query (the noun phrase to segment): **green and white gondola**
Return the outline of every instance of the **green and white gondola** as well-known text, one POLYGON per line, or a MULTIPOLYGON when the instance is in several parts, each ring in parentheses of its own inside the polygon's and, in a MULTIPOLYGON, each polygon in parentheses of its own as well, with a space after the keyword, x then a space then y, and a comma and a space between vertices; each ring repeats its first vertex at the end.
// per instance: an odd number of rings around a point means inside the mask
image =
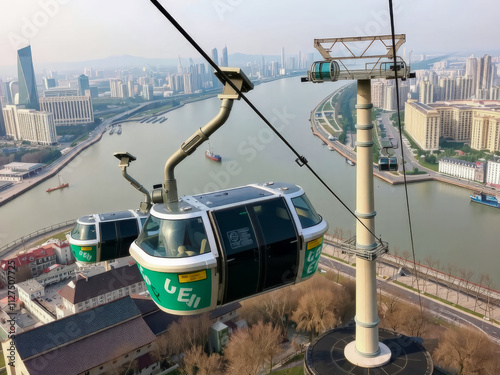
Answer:
POLYGON ((284 183, 266 183, 249 185, 205 194, 181 197, 174 205, 154 204, 138 239, 131 244, 130 253, 137 263, 151 296, 162 310, 177 315, 191 315, 211 310, 219 306, 306 280, 316 272, 328 224, 314 209, 301 187, 284 183))
POLYGON ((68 236, 70 247, 77 261, 83 263, 92 263, 114 259, 129 256, 129 249, 131 244, 138 236, 146 220, 148 215, 134 210, 123 211, 100 214, 93 214, 80 217, 77 221, 74 228, 68 236))

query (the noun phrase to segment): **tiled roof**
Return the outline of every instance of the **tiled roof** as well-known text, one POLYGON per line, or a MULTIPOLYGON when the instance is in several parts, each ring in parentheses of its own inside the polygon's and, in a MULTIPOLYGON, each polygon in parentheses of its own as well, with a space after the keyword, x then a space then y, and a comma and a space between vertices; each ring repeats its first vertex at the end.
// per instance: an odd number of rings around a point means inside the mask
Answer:
MULTIPOLYGON (((97 307, 47 324, 32 330, 16 335, 16 346, 20 357, 24 360, 45 351, 52 350, 67 343, 72 342, 110 327, 132 318, 140 316, 140 311, 130 297, 126 297, 97 307)), ((86 354, 81 357, 89 357, 86 354)))
POLYGON ((40 258, 54 256, 55 254, 53 249, 51 245, 45 245, 45 246, 32 250, 26 253, 19 254, 11 258, 6 259, 2 259, 0 263, 0 267, 4 270, 6 270, 10 261, 14 260, 16 268, 26 265, 40 258))
MULTIPOLYGON (((30 374, 44 375, 63 374, 79 374, 131 352, 135 354, 135 350, 154 341, 157 337, 150 331, 142 318, 138 317, 79 340, 68 345, 60 347, 39 357, 35 357, 24 362, 30 374)), ((16 345, 19 346, 16 339, 16 345)))
POLYGON ((89 277, 78 277, 69 283, 73 283, 74 287, 67 285, 59 292, 61 296, 73 304, 77 304, 84 301, 115 290, 143 281, 143 280, 136 264, 130 266, 126 266, 115 269, 89 277))

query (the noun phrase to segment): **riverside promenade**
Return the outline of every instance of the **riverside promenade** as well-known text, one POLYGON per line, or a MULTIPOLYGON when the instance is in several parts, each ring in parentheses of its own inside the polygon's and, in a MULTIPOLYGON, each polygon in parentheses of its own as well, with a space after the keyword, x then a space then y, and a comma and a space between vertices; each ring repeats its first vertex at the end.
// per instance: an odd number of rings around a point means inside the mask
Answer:
MULTIPOLYGON (((486 285, 481 285, 472 281, 472 274, 467 274, 463 278, 420 264, 415 264, 407 258, 392 254, 387 254, 377 259, 377 272, 378 288, 385 293, 401 295, 401 299, 405 299, 404 294, 415 296, 409 299, 411 303, 417 303, 418 298, 434 302, 432 313, 440 316, 447 320, 455 323, 472 325, 486 333, 496 342, 500 344, 500 292, 486 285), (390 285, 393 288, 384 288, 390 285)), ((323 248, 323 261, 321 265, 327 265, 332 271, 351 278, 355 278, 355 256, 341 251, 342 240, 326 233, 323 248)), ((481 279, 487 282, 487 277, 481 279)))
MULTIPOLYGON (((329 101, 338 93, 342 94, 342 90, 346 87, 342 87, 322 100, 311 112, 310 119, 310 125, 312 133, 320 139, 323 143, 332 148, 347 160, 356 163, 356 154, 355 149, 336 140, 332 140, 328 139, 330 132, 316 120, 316 113, 323 113, 321 119, 327 122, 327 126, 329 126, 333 129, 338 129, 340 125, 337 116, 336 110, 333 111, 335 115, 332 117, 333 125, 330 121, 327 116, 324 116, 324 104, 329 101)), ((476 193, 483 192, 495 196, 497 192, 493 189, 481 185, 477 188, 471 181, 463 180, 439 173, 424 167, 420 165, 419 168, 425 171, 425 174, 413 175, 406 174, 406 179, 408 183, 422 182, 427 181, 436 181, 454 185, 463 188, 467 189, 476 193)), ((376 177, 392 185, 404 184, 404 176, 401 174, 397 174, 390 172, 383 172, 379 171, 377 166, 374 165, 373 172, 376 177)), ((330 112, 328 109, 326 112, 330 112)))

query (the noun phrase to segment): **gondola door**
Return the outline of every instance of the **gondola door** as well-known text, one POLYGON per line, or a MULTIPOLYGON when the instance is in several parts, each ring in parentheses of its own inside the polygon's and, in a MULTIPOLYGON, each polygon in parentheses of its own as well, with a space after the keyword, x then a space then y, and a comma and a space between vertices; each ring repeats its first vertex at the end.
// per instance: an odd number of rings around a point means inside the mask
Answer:
POLYGON ((297 273, 298 255, 298 237, 292 220, 283 199, 279 198, 242 206, 215 211, 213 214, 218 227, 218 234, 223 246, 224 255, 226 263, 226 290, 223 304, 249 297, 257 293, 292 283, 295 279, 297 273))
POLYGON ((239 206, 214 212, 214 216, 217 223, 220 241, 222 242, 226 267, 226 289, 223 304, 248 297, 257 293, 259 287, 260 273, 260 265, 261 261, 259 247, 252 222, 245 206, 239 206))

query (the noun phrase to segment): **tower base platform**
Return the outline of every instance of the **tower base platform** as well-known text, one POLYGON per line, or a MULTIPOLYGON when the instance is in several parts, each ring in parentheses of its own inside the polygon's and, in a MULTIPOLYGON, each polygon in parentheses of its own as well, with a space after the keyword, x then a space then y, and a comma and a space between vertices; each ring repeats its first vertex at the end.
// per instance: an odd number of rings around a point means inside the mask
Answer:
POLYGON ((427 375, 433 374, 433 363, 430 355, 423 346, 414 339, 385 329, 379 329, 379 340, 391 350, 391 357, 388 363, 376 368, 364 368, 351 363, 346 359, 345 352, 346 346, 355 340, 355 325, 333 329, 325 333, 310 345, 305 355, 304 362, 304 373, 310 375, 370 375, 374 374, 427 375))

